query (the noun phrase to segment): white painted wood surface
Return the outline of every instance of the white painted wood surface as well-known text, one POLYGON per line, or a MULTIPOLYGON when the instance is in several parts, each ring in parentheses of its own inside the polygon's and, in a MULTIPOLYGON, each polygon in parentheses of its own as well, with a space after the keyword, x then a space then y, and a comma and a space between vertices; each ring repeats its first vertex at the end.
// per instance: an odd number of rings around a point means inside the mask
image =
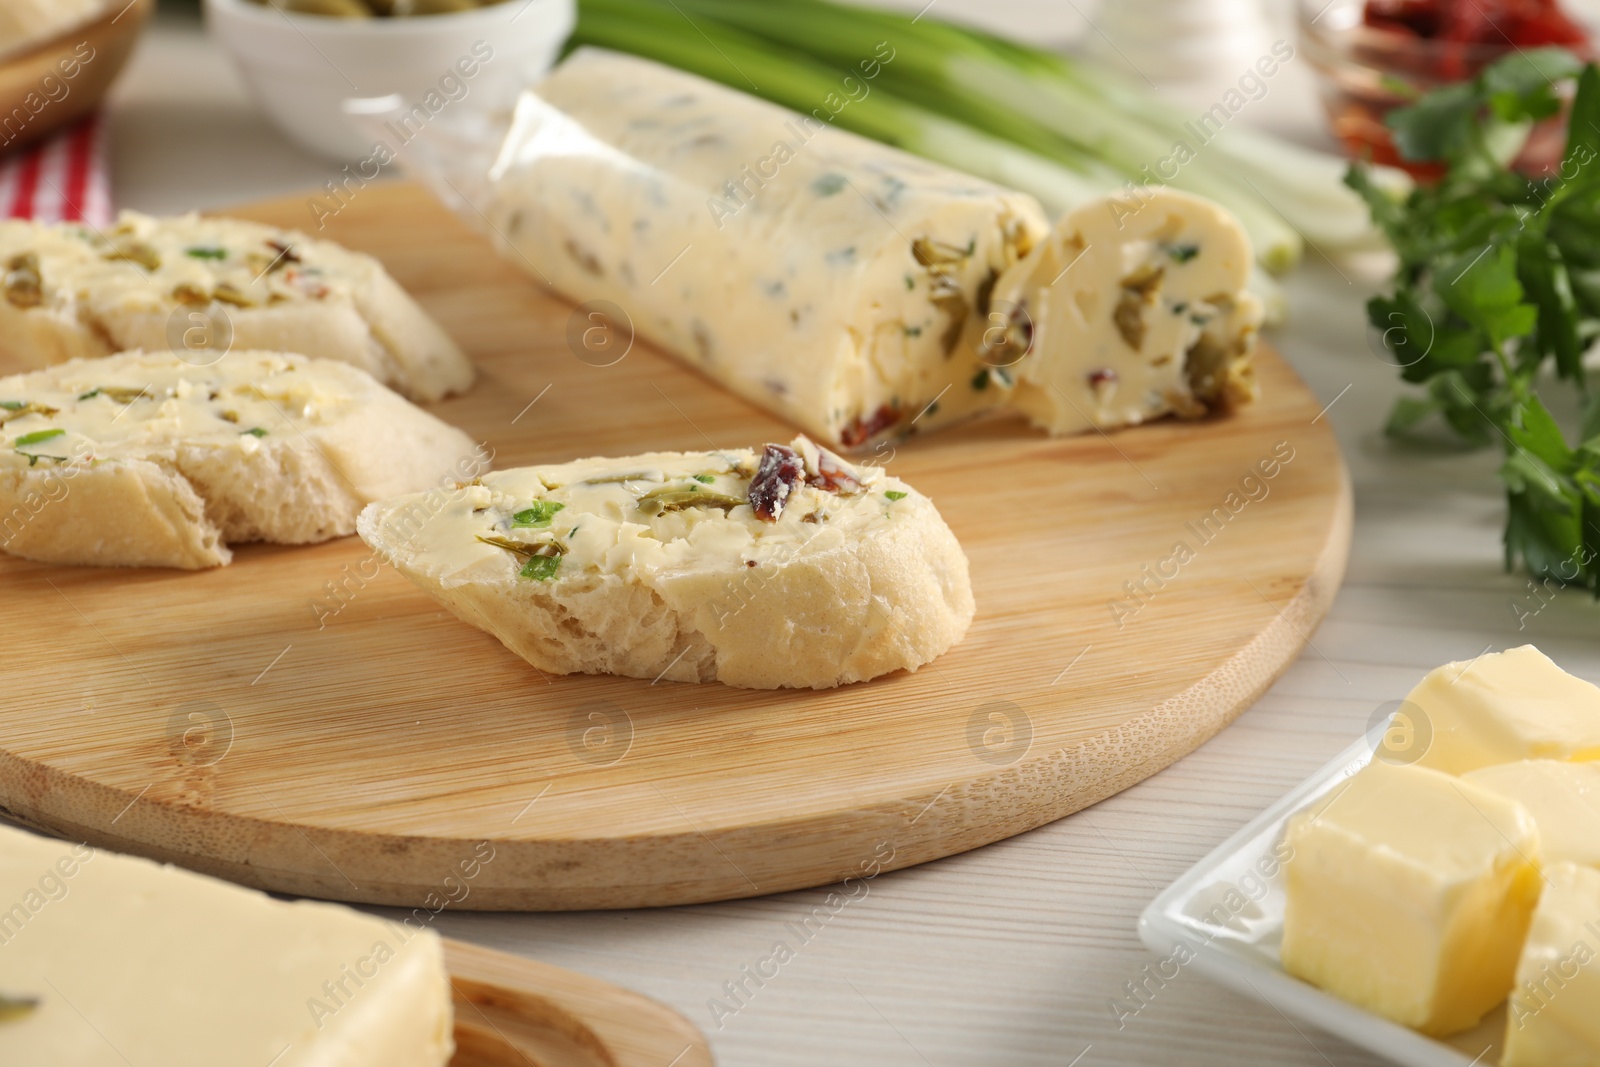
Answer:
MULTIPOLYGON (((814 1067, 818 1064, 959 1067, 1143 1065, 1362 1065, 1372 1058, 1188 972, 1165 984, 1121 1028, 1109 1005, 1157 959, 1137 943, 1134 919, 1160 887, 1351 741, 1383 702, 1399 698, 1432 665, 1531 640, 1578 674, 1600 681, 1600 609, 1579 592, 1563 592, 1517 629, 1525 581, 1500 569, 1502 505, 1492 474, 1498 457, 1397 453, 1380 435, 1397 377, 1367 347, 1361 303, 1378 279, 1330 266, 1313 251, 1287 286, 1294 318, 1276 342, 1327 403, 1355 481, 1356 530, 1348 578, 1331 615, 1300 660, 1257 706, 1199 751, 1141 785, 1068 819, 978 851, 876 879, 802 943, 793 927, 824 906, 827 890, 660 911, 537 915, 439 915, 440 932, 603 977, 674 1005, 705 1030, 723 1067, 814 1067), (788 942, 794 956, 718 1029, 707 1003, 771 953, 776 941, 788 942)), ((115 121, 118 196, 124 205, 167 210, 287 193, 322 181, 329 170, 285 144, 251 111, 225 63, 184 29, 164 24, 148 42, 118 94, 115 121)), ((1320 116, 1304 82, 1282 83, 1262 117, 1317 138, 1320 116)), ((940 12, 983 7, 1028 32, 1038 12, 1052 29, 1072 23, 1073 3, 943 3, 940 12)))

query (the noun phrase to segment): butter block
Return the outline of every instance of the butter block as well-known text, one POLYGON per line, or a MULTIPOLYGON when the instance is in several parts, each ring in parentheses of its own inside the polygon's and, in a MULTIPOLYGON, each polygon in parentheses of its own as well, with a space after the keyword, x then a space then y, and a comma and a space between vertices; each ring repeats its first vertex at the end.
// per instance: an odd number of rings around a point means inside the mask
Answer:
POLYGON ((1524 805, 1533 816, 1539 829, 1543 863, 1551 864, 1566 862, 1600 868, 1600 763, 1547 760, 1528 760, 1482 768, 1464 775, 1465 779, 1524 805))
POLYGON ((1516 974, 1516 986, 1508 1006, 1507 1030, 1501 1061, 1502 1067, 1593 1067, 1600 1064, 1600 963, 1595 962, 1600 946, 1600 871, 1571 864, 1556 864, 1546 870, 1546 887, 1534 916, 1516 974))
POLYGON ((1565 672, 1531 644, 1492 654, 1486 654, 1469 663, 1451 663, 1431 671, 1406 698, 1414 708, 1413 717, 1432 736, 1419 759, 1414 752, 1388 752, 1397 762, 1412 762, 1452 774, 1463 774, 1481 767, 1527 759, 1587 760, 1600 758, 1600 687, 1565 672))
POLYGON ((1471 1028, 1509 992, 1525 932, 1540 891, 1538 830, 1531 814, 1519 804, 1483 788, 1427 768, 1376 761, 1291 820, 1287 831, 1286 902, 1281 958, 1290 973, 1369 1010, 1433 1036, 1444 1036, 1471 1028))
POLYGON ((445 1067, 453 1051, 451 993, 440 940, 433 931, 392 923, 327 903, 275 901, 266 894, 153 862, 0 827, 0 1010, 0 1053, 0 1064, 22 1067, 233 1067, 445 1067))

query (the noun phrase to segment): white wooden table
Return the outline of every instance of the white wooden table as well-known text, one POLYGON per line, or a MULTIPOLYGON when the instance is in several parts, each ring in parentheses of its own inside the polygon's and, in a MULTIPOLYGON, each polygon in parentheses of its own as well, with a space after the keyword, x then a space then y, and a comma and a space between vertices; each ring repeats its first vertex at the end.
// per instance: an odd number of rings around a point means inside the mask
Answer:
MULTIPOLYGON (((1563 592, 1518 630, 1524 580, 1501 571, 1502 504, 1493 475, 1497 456, 1405 453, 1386 444, 1380 429, 1396 388, 1396 374, 1368 350, 1361 304, 1378 279, 1344 264, 1334 269, 1314 251, 1287 285, 1294 318, 1274 340, 1326 402, 1355 479, 1356 531, 1348 579, 1331 615, 1302 657, 1256 706, 1198 752, 1150 780, 1081 814, 976 852, 879 878, 805 943, 789 928, 822 902, 822 889, 739 902, 653 911, 539 915, 442 914, 441 932, 601 976, 673 1004, 705 1030, 726 1067, 815 1067, 820 1064, 956 1065, 1259 1064, 1353 1065, 1374 1062, 1363 1053, 1184 971, 1120 1026, 1112 1004, 1154 959, 1135 938, 1135 918, 1159 888, 1360 734, 1378 705, 1401 697, 1427 668, 1531 640, 1575 672, 1600 679, 1600 608, 1579 592, 1563 592), (783 940, 795 956, 732 1016, 713 1016, 713 997, 732 1005, 723 988, 783 940)), ((308 189, 335 173, 286 143, 255 112, 233 74, 193 25, 158 24, 116 92, 113 123, 117 202, 154 212, 201 208, 308 189)), ((1051 38, 1079 25, 1074 5, 951 3, 944 11, 974 10, 1051 38)), ((1291 71, 1255 118, 1315 139, 1321 122, 1305 81, 1291 71)))

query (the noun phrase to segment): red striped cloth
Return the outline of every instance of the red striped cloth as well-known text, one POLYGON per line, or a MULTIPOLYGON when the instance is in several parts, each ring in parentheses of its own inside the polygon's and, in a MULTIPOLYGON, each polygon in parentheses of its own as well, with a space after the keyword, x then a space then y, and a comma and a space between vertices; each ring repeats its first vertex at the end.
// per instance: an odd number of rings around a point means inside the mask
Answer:
POLYGON ((109 224, 113 218, 105 153, 104 124, 98 113, 36 145, 0 159, 0 217, 31 218, 42 222, 83 221, 97 227, 109 224))

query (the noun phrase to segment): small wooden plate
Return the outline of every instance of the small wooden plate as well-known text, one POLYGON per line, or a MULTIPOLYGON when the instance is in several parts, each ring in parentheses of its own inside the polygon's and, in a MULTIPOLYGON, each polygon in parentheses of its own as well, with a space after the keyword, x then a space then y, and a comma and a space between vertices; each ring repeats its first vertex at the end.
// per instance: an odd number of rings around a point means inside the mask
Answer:
POLYGON ((592 977, 519 957, 446 939, 446 960, 455 992, 457 1050, 450 1067, 710 1067, 715 1062, 701 1033, 680 1014, 653 1000, 592 977))
POLYGON ((127 60, 145 22, 154 10, 156 0, 111 0, 103 13, 0 61, 0 127, 0 153, 25 147, 87 115, 98 106, 127 60), (75 75, 66 77, 62 65, 68 62, 78 64, 75 75), (5 120, 19 112, 30 117, 23 124, 5 120), (63 96, 55 85, 64 85, 67 90, 63 96))

